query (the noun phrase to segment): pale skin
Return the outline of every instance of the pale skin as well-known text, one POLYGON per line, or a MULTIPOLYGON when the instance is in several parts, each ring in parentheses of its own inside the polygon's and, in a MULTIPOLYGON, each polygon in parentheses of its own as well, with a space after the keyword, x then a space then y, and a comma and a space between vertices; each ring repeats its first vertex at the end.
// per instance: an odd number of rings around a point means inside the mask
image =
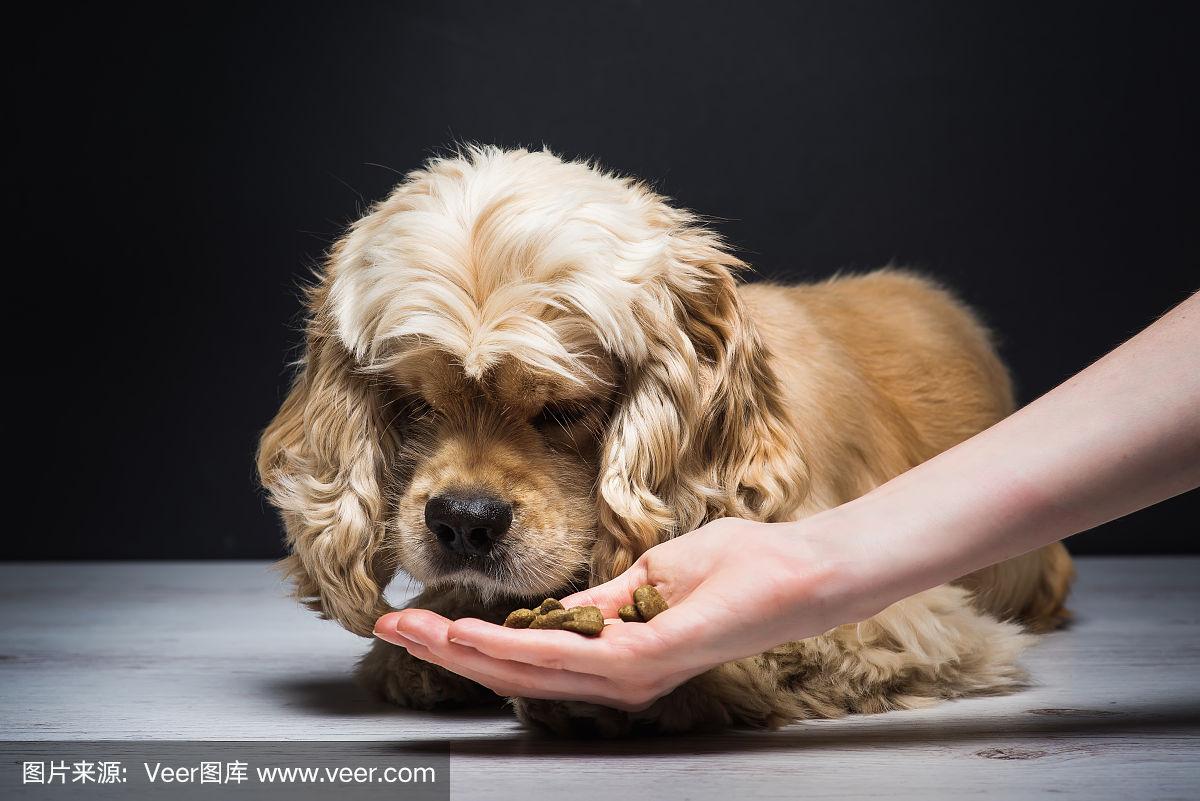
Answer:
POLYGON ((565 606, 596 605, 611 619, 639 585, 654 584, 671 607, 648 623, 612 623, 595 639, 563 631, 509 629, 475 619, 449 620, 427 610, 409 609, 383 615, 376 624, 375 635, 505 696, 586 701, 624 710, 641 710, 688 679, 719 664, 870 617, 900 599, 1101 524, 1200 486, 1200 296, 1198 292, 1138 335, 1042 397, 983 432, 851 502, 798 522, 767 524, 732 518, 719 520, 646 551, 628 571, 609 582, 562 599, 565 606), (746 626, 746 608, 755 608, 756 625, 746 626))

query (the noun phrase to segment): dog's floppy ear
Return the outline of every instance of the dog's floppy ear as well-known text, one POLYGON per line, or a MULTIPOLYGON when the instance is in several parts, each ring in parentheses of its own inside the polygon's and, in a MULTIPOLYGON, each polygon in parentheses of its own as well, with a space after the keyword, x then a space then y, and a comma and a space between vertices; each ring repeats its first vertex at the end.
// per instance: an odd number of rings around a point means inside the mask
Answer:
POLYGON ((383 557, 381 547, 389 506, 382 479, 389 467, 392 445, 380 418, 382 407, 370 376, 356 372, 354 361, 336 335, 327 304, 328 277, 310 291, 309 302, 312 313, 302 367, 282 407, 261 438, 257 465, 262 483, 282 515, 291 552, 282 565, 294 582, 297 596, 310 607, 362 636, 371 636, 376 619, 389 610, 382 593, 394 570, 383 557))
POLYGON ((639 311, 648 343, 645 357, 627 366, 625 398, 614 413, 604 445, 599 488, 602 531, 593 557, 593 579, 604 580, 626 569, 640 553, 663 540, 725 515, 769 521, 781 519, 801 502, 808 489, 808 475, 797 436, 767 352, 737 292, 734 272, 745 265, 725 251, 715 234, 690 225, 672 235, 666 268, 646 286, 645 305, 639 311))

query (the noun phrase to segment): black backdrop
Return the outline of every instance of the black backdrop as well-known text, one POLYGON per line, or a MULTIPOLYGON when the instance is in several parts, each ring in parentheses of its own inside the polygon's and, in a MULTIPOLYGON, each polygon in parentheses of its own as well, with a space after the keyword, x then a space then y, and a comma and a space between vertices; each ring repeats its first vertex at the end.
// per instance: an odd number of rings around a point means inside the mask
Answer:
MULTIPOLYGON (((1183 5, 1067 3, 628 3, 289 3, 270 8, 162 5, 140 11, 96 3, 82 11, 54 7, 9 33, 10 123, 17 218, 8 267, 6 479, 13 511, 3 552, 10 558, 266 557, 280 552, 278 525, 254 485, 252 454, 258 432, 279 405, 299 338, 297 284, 346 224, 433 150, 454 140, 541 145, 650 179, 681 203, 720 220, 719 227, 766 277, 803 279, 895 261, 924 269, 959 290, 998 331, 1024 401, 1033 398, 1135 332, 1200 285, 1195 28, 1183 5)), ((1071 542, 1077 552, 1193 552, 1200 499, 1195 492, 1071 542)))

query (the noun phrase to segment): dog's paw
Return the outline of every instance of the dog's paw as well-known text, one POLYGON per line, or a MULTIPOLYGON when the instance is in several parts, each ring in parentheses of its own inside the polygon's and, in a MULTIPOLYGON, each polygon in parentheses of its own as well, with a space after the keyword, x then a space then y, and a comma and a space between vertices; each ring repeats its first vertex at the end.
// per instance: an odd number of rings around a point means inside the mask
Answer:
POLYGON ((482 686, 438 666, 410 656, 403 648, 377 640, 358 665, 357 675, 360 682, 380 698, 407 708, 425 710, 479 705, 499 701, 496 695, 482 686))
POLYGON ((527 726, 545 729, 561 737, 578 738, 609 738, 626 736, 634 730, 634 721, 629 714, 618 710, 585 702, 516 698, 512 701, 518 719, 527 726))

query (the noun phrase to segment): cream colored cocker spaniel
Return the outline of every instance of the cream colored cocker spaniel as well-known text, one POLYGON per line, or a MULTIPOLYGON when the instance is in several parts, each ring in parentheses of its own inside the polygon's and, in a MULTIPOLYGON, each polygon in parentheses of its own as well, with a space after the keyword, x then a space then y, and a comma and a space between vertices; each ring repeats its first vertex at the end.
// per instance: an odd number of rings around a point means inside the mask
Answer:
MULTIPOLYGON (((694 215, 673 207, 646 185, 543 152, 472 147, 413 172, 338 242, 308 300, 307 351, 293 389, 260 441, 259 473, 286 525, 288 571, 303 602, 364 637, 388 607, 382 591, 399 569, 425 585, 414 606, 497 621, 508 609, 612 578, 652 545, 725 515, 772 521, 797 519, 848 501, 1003 418, 1014 407, 1009 379, 979 321, 946 291, 915 275, 890 269, 811 285, 739 284, 734 276, 744 265, 694 215)), ((944 698, 1008 690, 1023 680, 1015 659, 1035 631, 1060 621, 1073 568, 1063 546, 1055 545, 899 602, 872 619, 710 670, 636 714, 575 702, 516 700, 518 716, 563 731, 683 730, 712 725, 776 726, 796 719, 914 707, 944 698)), ((377 640, 361 665, 361 675, 384 696, 401 705, 424 708, 483 700, 490 691, 377 640)))

